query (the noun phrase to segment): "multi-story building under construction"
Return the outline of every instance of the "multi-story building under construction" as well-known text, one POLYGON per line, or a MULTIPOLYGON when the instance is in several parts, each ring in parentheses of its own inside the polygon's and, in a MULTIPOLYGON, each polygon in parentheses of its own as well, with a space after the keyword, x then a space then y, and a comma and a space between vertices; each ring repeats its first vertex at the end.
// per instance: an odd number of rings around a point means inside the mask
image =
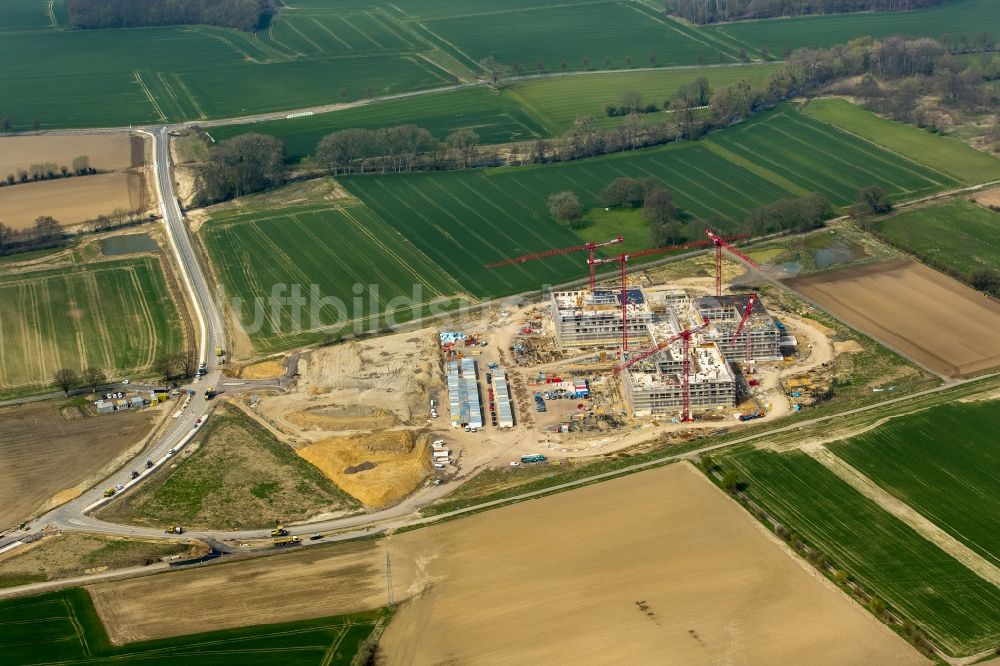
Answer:
POLYGON ((743 316, 751 294, 702 297, 696 300, 700 317, 710 319, 710 326, 703 336, 703 340, 717 343, 723 354, 730 363, 744 360, 746 345, 746 339, 749 335, 751 348, 750 355, 753 360, 781 360, 780 345, 780 333, 773 319, 761 302, 759 298, 755 301, 751 316, 744 326, 743 330, 734 342, 733 337, 743 316))
MULTIPOLYGON (((555 292, 551 295, 552 316, 559 344, 564 347, 620 347, 622 339, 621 291, 611 289, 598 289, 593 291, 587 290, 555 292)), ((626 295, 629 349, 640 349, 650 346, 648 328, 652 320, 652 313, 646 303, 642 289, 627 289, 626 295)))
MULTIPOLYGON (((678 343, 629 368, 622 373, 624 395, 634 417, 652 416, 659 417, 676 415, 682 405, 682 345, 678 343)), ((736 401, 736 379, 718 345, 712 341, 691 346, 689 374, 690 407, 694 408, 717 407, 732 407, 736 401)))

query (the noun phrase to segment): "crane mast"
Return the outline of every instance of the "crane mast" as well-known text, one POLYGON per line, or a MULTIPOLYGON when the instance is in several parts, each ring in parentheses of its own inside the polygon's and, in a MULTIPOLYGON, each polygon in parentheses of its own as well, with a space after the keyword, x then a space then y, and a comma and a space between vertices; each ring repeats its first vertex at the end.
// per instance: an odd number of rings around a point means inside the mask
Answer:
MULTIPOLYGON (((740 322, 732 338, 731 343, 735 344, 740 334, 751 317, 752 311, 757 298, 757 294, 751 294, 748 302, 740 322)), ((744 358, 745 366, 748 372, 752 361, 751 347, 751 332, 748 328, 745 338, 745 353, 744 358)))
POLYGON ((722 250, 725 249, 751 267, 760 271, 760 266, 744 253, 733 246, 725 240, 708 229, 706 232, 714 247, 715 253, 715 279, 716 297, 722 296, 722 250))
POLYGON ((614 372, 621 373, 633 365, 660 352, 679 340, 682 341, 682 356, 681 387, 682 399, 681 422, 688 422, 692 421, 690 413, 690 341, 693 335, 704 331, 709 325, 709 319, 705 318, 700 326, 693 329, 686 329, 663 341, 651 348, 625 361, 614 372))

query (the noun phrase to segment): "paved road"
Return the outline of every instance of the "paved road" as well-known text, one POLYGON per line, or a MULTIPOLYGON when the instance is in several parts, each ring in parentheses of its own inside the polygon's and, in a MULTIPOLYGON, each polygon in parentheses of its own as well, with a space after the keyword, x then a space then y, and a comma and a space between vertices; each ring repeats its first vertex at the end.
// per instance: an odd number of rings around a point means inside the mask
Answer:
POLYGON ((220 386, 222 375, 215 365, 214 347, 225 347, 225 330, 213 294, 196 258, 195 251, 185 228, 182 215, 175 196, 170 166, 167 127, 147 132, 154 137, 155 153, 154 168, 162 215, 182 280, 188 293, 188 300, 198 321, 198 345, 200 360, 207 363, 208 373, 200 382, 192 384, 194 394, 159 439, 155 440, 123 468, 74 500, 53 510, 33 521, 27 530, 0 538, 0 549, 27 535, 38 533, 47 527, 56 529, 94 531, 120 535, 166 536, 162 531, 111 524, 88 516, 86 512, 96 504, 105 500, 103 493, 105 488, 133 483, 130 478, 132 470, 140 471, 139 483, 168 462, 168 450, 181 447, 194 435, 196 421, 210 412, 210 403, 204 396, 204 388, 220 386), (145 470, 145 460, 153 460, 156 466, 151 470, 145 470))

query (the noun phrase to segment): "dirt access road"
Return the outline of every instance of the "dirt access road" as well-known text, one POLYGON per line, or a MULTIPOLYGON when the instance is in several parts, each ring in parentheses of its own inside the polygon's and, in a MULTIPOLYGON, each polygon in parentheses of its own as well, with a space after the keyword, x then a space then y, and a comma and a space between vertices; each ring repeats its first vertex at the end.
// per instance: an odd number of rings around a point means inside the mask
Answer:
POLYGON ((786 281, 787 285, 849 325, 873 337, 934 372, 946 378, 971 377, 1000 367, 1000 303, 944 275, 913 261, 903 260, 816 274, 786 281))
POLYGON ((834 663, 925 664, 907 644, 801 562, 690 465, 682 463, 378 540, 303 550, 285 555, 90 587, 99 613, 115 641, 133 641, 242 625, 336 614, 386 603, 385 558, 391 556, 394 598, 406 602, 384 636, 387 664, 505 662, 515 663, 632 662, 653 657, 659 663, 834 663))

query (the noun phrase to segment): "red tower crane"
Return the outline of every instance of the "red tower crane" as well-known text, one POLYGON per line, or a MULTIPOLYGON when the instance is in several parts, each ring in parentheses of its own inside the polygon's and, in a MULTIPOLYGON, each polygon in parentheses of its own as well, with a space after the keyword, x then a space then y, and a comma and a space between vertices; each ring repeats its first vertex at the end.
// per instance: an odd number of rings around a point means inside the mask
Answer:
POLYGON ((620 298, 622 322, 622 358, 628 347, 628 327, 627 307, 628 303, 627 292, 627 263, 632 255, 622 253, 616 257, 608 258, 591 258, 587 260, 591 271, 591 276, 595 275, 596 265, 616 262, 620 264, 620 278, 621 282, 620 293, 620 298))
POLYGON ((733 246, 721 237, 715 234, 710 229, 705 231, 714 245, 715 250, 716 286, 716 297, 722 296, 722 250, 724 248, 750 266, 755 269, 760 270, 760 266, 744 253, 733 246))
POLYGON ((683 423, 692 421, 690 414, 690 340, 693 335, 706 329, 710 321, 705 317, 701 326, 691 329, 686 329, 675 335, 659 343, 655 346, 630 358, 616 369, 616 373, 622 372, 633 365, 665 349, 678 340, 682 340, 682 365, 681 378, 682 400, 682 410, 681 419, 683 423))
MULTIPOLYGON (((734 344, 751 316, 755 302, 757 298, 757 294, 751 294, 743 315, 741 320, 730 342, 734 344)), ((745 341, 745 355, 744 359, 748 372, 752 359, 751 330, 747 330, 745 341)))
POLYGON ((615 257, 605 258, 588 258, 591 272, 591 282, 593 290, 595 275, 595 266, 604 264, 615 263, 620 263, 622 326, 622 354, 628 349, 627 292, 627 262, 633 258, 654 255, 676 250, 701 248, 711 246, 715 241, 711 240, 705 240, 693 241, 681 244, 641 250, 629 254, 624 253, 615 257))
POLYGON ((585 250, 589 253, 588 263, 590 268, 589 282, 591 291, 595 288, 596 278, 594 259, 596 250, 605 247, 622 243, 624 239, 621 235, 601 243, 589 242, 585 244, 564 248, 552 249, 528 254, 487 264, 486 268, 496 268, 508 265, 524 263, 533 260, 562 255, 585 250))

